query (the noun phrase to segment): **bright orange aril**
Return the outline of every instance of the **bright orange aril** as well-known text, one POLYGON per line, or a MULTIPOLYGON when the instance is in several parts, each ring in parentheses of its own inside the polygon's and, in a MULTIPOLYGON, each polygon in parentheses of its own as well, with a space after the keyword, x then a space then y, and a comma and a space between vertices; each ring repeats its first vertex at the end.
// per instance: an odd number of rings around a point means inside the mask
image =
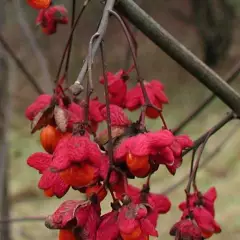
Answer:
POLYGON ((59 229, 59 234, 58 239, 61 240, 76 240, 75 236, 73 235, 72 231, 63 229, 61 229, 60 231, 59 229))
POLYGON ((120 232, 120 234, 123 240, 138 240, 142 233, 142 231, 140 227, 136 227, 138 228, 135 228, 133 232, 129 234, 127 234, 120 232))
POLYGON ((47 197, 53 197, 54 195, 54 194, 51 188, 44 190, 44 195, 47 197))
MULTIPOLYGON (((158 111, 155 109, 149 106, 149 107, 146 108, 146 116, 148 116, 150 118, 154 119, 158 117, 159 117, 159 111, 158 111)), ((161 108, 162 107, 161 104, 160 105, 157 101, 155 104, 155 105, 157 108, 161 108)))
POLYGON ((106 188, 101 185, 95 185, 97 186, 88 187, 86 190, 86 194, 89 198, 93 193, 97 193, 98 198, 100 202, 106 197, 107 193, 106 188))
POLYGON ((205 239, 209 238, 214 234, 212 232, 208 232, 202 231, 202 237, 205 239))
POLYGON ((149 156, 135 156, 128 152, 126 162, 129 169, 132 174, 138 177, 144 177, 149 173, 150 167, 149 160, 149 156))
POLYGON ((44 128, 43 128, 40 134, 40 140, 41 144, 45 150, 46 151, 49 153, 53 153, 54 149, 55 151, 56 146, 61 138, 62 138, 63 134, 54 127, 50 125, 48 125, 44 128))
POLYGON ((51 3, 51 0, 27 0, 28 4, 32 7, 36 9, 45 9, 49 7, 51 3))
POLYGON ((74 187, 83 187, 89 184, 93 181, 94 181, 95 175, 95 168, 86 163, 82 163, 81 165, 73 165, 67 169, 61 172, 60 173, 61 178, 63 179, 65 183, 70 185, 74 187))

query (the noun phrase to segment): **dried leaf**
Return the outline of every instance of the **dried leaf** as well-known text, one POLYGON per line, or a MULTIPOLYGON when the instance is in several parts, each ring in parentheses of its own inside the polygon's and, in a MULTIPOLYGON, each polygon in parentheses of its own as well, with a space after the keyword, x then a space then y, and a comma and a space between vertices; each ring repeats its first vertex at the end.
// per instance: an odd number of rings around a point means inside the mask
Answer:
POLYGON ((38 113, 34 118, 31 124, 31 128, 32 128, 31 132, 32 134, 44 127, 48 125, 51 121, 53 117, 53 113, 54 107, 55 106, 51 105, 49 106, 38 113))
POLYGON ((57 125, 61 132, 66 132, 67 128, 68 120, 68 115, 67 111, 58 106, 55 106, 54 111, 54 118, 57 125))
POLYGON ((75 200, 68 200, 64 202, 63 202, 57 210, 50 216, 48 216, 45 222, 46 227, 50 229, 60 229, 65 227, 69 222, 75 218, 75 212, 76 210, 83 202, 75 200))

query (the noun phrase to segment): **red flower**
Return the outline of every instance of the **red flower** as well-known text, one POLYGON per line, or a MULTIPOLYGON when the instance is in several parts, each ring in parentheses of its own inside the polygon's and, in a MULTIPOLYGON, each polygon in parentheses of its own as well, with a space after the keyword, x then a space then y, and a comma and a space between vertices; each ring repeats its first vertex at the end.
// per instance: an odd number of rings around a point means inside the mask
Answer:
MULTIPOLYGON (((189 205, 187 206, 186 202, 182 202, 179 206, 179 207, 183 212, 181 219, 181 220, 177 225, 181 233, 181 224, 184 223, 192 224, 193 228, 188 228, 198 232, 200 231, 202 238, 207 238, 211 237, 214 233, 219 233, 221 232, 221 228, 214 218, 215 211, 214 210, 214 202, 216 198, 216 190, 215 188, 211 188, 203 195, 199 192, 197 192, 188 196, 187 195, 188 199, 189 205)), ((191 234, 190 229, 187 234, 191 234)), ((198 238, 192 238, 193 240, 197 239, 198 240, 198 238)), ((179 240, 183 239, 185 238, 179 238, 179 240)))
POLYGON ((173 227, 171 228, 170 233, 171 236, 175 236, 175 240, 183 240, 187 239, 192 240, 202 240, 202 233, 199 227, 190 219, 183 219, 176 223, 175 223, 173 227))
POLYGON ((93 132, 96 132, 98 128, 98 124, 103 121, 103 117, 101 113, 101 110, 104 105, 98 101, 98 100, 97 96, 96 98, 90 100, 89 103, 89 119, 93 132))
POLYGON ((221 228, 209 211, 208 211, 204 208, 198 207, 196 207, 192 210, 194 218, 197 224, 201 230, 202 231, 202 235, 205 239, 213 235, 212 234, 221 232, 221 228))
POLYGON ((58 209, 51 215, 46 218, 45 224, 48 228, 53 229, 73 229, 77 232, 76 235, 81 239, 96 240, 96 235, 97 227, 99 223, 100 219, 100 208, 98 204, 94 204, 89 201, 79 201, 69 200, 62 203, 58 209), (79 229, 79 231, 76 230, 79 229))
POLYGON ((67 10, 64 6, 60 5, 55 5, 53 6, 48 7, 50 8, 40 10, 36 20, 36 24, 41 26, 42 28, 42 30, 45 34, 50 35, 56 32, 57 30, 57 25, 60 24, 67 24, 68 22, 68 14, 67 10))
POLYGON ((71 166, 71 164, 81 164, 84 162, 89 164, 96 168, 100 168, 102 159, 102 154, 99 149, 96 143, 93 142, 86 136, 73 135, 73 136, 69 138, 61 139, 55 150, 53 158, 51 165, 52 170, 59 171, 64 170, 71 166))
MULTIPOLYGON (((127 77, 127 73, 123 70, 119 70, 118 72, 114 74, 110 72, 107 72, 106 75, 108 81, 108 85, 109 99, 111 104, 114 104, 118 106, 123 107, 125 106, 125 101, 127 90, 127 86, 125 82, 125 78, 127 77)), ((100 77, 100 83, 103 84, 104 84, 104 76, 100 77)))
MULTIPOLYGON (((158 159, 160 151, 173 143, 173 136, 171 132, 167 130, 161 130, 161 131, 146 133, 139 134, 135 136, 124 139, 114 152, 114 158, 116 162, 126 162, 128 168, 133 175, 139 177, 143 177, 147 176, 150 170, 150 164, 149 159, 157 158, 158 159)), ((175 158, 166 159, 161 158, 162 162, 157 162, 157 164, 161 164, 172 165, 175 158)))
POLYGON ((55 126, 57 125, 60 130, 67 130, 71 131, 74 123, 83 121, 84 114, 83 110, 80 106, 73 102, 67 103, 64 104, 64 99, 61 97, 51 96, 46 94, 42 94, 30 105, 27 108, 25 112, 25 116, 32 122, 34 126, 33 125, 34 132, 39 129, 49 124, 55 126))
POLYGON ((63 197, 69 189, 70 186, 64 182, 58 173, 54 173, 49 170, 49 167, 52 161, 52 155, 47 153, 44 153, 39 152, 32 154, 27 160, 27 164, 32 167, 39 171, 40 175, 41 173, 42 175, 38 184, 38 187, 43 190, 44 190, 45 195, 51 197, 55 195, 59 198, 63 197))
POLYGON ((134 239, 146 239, 150 236, 154 236, 157 237, 158 233, 155 228, 156 226, 152 224, 152 223, 148 218, 148 211, 147 207, 143 204, 135 204, 131 203, 129 204, 124 206, 120 209, 118 217, 118 224, 120 232, 121 237, 125 240, 131 239, 131 237, 134 239))
MULTIPOLYGON (((144 82, 145 88, 149 98, 151 104, 152 104, 161 109, 162 109, 162 105, 168 103, 168 99, 163 91, 164 89, 163 85, 157 80, 153 80, 149 82, 144 82)), ((127 92, 126 99, 126 108, 131 111, 138 109, 140 107, 145 104, 145 102, 144 98, 140 84, 138 84, 138 85, 127 92)), ((159 115, 158 111, 150 107, 148 107, 146 111, 146 115, 151 118, 157 118, 159 115)))
POLYGON ((187 148, 193 146, 193 141, 186 135, 181 135, 177 136, 174 136, 174 139, 171 145, 165 148, 160 151, 158 156, 155 156, 154 160, 159 163, 168 161, 171 159, 173 160, 172 164, 170 164, 166 165, 167 168, 172 175, 173 175, 176 173, 176 169, 180 167, 182 163, 182 151, 187 148))
POLYGON ((144 185, 142 190, 129 184, 127 190, 126 194, 128 195, 135 204, 146 203, 150 205, 154 211, 155 211, 159 214, 163 214, 167 213, 170 209, 171 207, 171 203, 170 201, 165 195, 159 194, 150 193, 148 189, 144 185))
MULTIPOLYGON (((207 210, 213 215, 211 216, 215 216, 215 213, 214 204, 217 197, 216 187, 211 187, 207 192, 203 194, 200 192, 195 192, 193 193, 188 196, 190 209, 196 206, 201 206, 207 210)), ((180 210, 184 211, 185 210, 187 209, 187 204, 185 200, 184 202, 180 203, 179 206, 180 210)))
POLYGON ((43 95, 38 96, 36 100, 29 106, 28 107, 25 112, 25 116, 31 121, 35 118, 37 114, 45 108, 49 106, 51 102, 52 98, 52 96, 45 94, 41 94, 43 95))
POLYGON ((147 207, 143 204, 137 204, 131 203, 123 206, 119 211, 113 211, 102 216, 101 218, 101 222, 98 228, 97 235, 97 240, 103 239, 110 240, 120 239, 127 240, 134 239, 141 240, 145 240, 149 239, 149 236, 159 236, 155 228, 156 226, 152 224, 148 217, 148 211, 147 207))
MULTIPOLYGON (((128 118, 124 112, 122 108, 116 105, 112 105, 111 103, 110 108, 110 112, 111 126, 118 127, 125 127, 130 125, 131 123, 131 122, 128 118)), ((101 111, 102 116, 105 121, 107 120, 107 109, 105 106, 101 111)))
POLYGON ((101 239, 108 240, 113 240, 118 239, 119 235, 119 229, 117 224, 118 212, 119 211, 113 211, 101 216, 101 217, 99 226, 97 232, 96 236, 96 240, 103 240, 101 239))
POLYGON ((100 151, 96 143, 92 142, 88 137, 84 136, 73 135, 73 136, 67 139, 61 139, 58 144, 56 148, 54 153, 53 160, 50 166, 52 171, 57 171, 65 182, 70 185, 74 187, 83 187, 88 186, 94 183, 99 179, 100 175, 100 170, 104 156, 100 151))

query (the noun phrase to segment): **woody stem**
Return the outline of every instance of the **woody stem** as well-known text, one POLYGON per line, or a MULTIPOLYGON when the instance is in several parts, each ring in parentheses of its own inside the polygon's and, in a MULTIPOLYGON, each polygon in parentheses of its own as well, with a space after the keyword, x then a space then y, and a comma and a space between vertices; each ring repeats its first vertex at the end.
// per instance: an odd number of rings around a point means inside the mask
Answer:
MULTIPOLYGON (((60 76, 61 71, 64 61, 66 55, 71 44, 73 37, 73 35, 78 24, 81 18, 84 11, 91 0, 86 0, 83 5, 77 18, 75 22, 72 27, 70 34, 64 49, 61 59, 57 74, 56 76, 55 83, 57 82, 60 76)), ((66 74, 66 70, 64 75, 65 76, 66 74)))

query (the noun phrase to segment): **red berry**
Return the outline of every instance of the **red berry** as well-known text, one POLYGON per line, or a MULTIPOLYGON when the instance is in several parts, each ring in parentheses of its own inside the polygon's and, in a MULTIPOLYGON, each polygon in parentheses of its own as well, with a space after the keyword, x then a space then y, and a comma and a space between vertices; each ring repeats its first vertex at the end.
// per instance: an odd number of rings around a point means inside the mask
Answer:
POLYGON ((58 239, 61 240, 76 240, 75 236, 73 235, 72 231, 68 230, 61 229, 59 232, 59 236, 58 239))
POLYGON ((106 197, 107 193, 106 188, 101 185, 95 185, 97 186, 88 187, 86 190, 86 194, 88 197, 92 197, 90 196, 94 193, 97 193, 98 198, 100 202, 106 197))
POLYGON ((126 162, 129 169, 132 174, 138 177, 144 177, 148 174, 150 169, 149 158, 148 156, 135 156, 128 152, 126 162))
POLYGON ((51 3, 51 0, 27 0, 28 4, 32 7, 36 9, 45 9, 49 7, 51 3))
POLYGON ((83 187, 91 183, 95 180, 95 168, 86 163, 82 163, 81 165, 73 165, 67 169, 61 172, 60 173, 61 178, 63 179, 65 183, 70 185, 74 187, 83 187))

